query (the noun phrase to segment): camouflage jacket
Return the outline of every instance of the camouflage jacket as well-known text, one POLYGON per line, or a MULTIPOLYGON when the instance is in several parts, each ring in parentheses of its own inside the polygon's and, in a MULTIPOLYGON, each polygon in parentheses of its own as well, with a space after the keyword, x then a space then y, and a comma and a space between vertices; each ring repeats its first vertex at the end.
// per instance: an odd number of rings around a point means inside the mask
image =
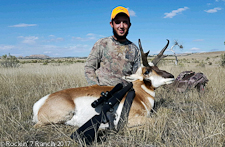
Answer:
POLYGON ((122 43, 121 43, 117 41, 111 36, 99 40, 95 43, 87 59, 85 66, 85 76, 89 85, 95 85, 93 84, 103 85, 114 86, 119 83, 124 83, 122 84, 126 85, 126 81, 122 79, 123 76, 132 74, 136 72, 141 63, 140 62, 140 52, 137 46, 133 43, 128 40, 122 43))

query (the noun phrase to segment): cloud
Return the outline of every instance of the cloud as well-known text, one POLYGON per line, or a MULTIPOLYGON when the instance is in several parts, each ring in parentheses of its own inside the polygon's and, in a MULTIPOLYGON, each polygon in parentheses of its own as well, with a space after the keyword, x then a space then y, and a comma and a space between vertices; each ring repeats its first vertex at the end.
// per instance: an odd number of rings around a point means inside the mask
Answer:
POLYGON ((45 40, 43 41, 46 42, 60 42, 64 41, 64 38, 60 37, 56 38, 55 37, 54 35, 50 35, 48 36, 52 38, 45 40))
MULTIPOLYGON (((220 0, 216 0, 214 1, 219 2, 220 0)), ((225 2, 225 0, 221 0, 221 1, 225 2)))
MULTIPOLYGON (((38 36, 34 35, 36 36, 18 36, 17 39, 17 43, 15 44, 0 44, 0 56, 9 53, 13 55, 14 54, 18 56, 28 56, 34 54, 45 54, 51 57, 60 57, 75 56, 79 57, 80 56, 87 56, 90 52, 91 47, 92 49, 93 43, 87 42, 85 42, 74 43, 74 41, 70 40, 65 40, 65 42, 61 43, 55 42, 58 41, 62 41, 65 39, 64 38, 57 37, 53 35, 49 35, 48 34, 47 39, 43 36, 38 36), (51 40, 48 42, 46 41, 51 40)), ((86 38, 90 38, 94 36, 101 36, 94 34, 90 33, 85 36, 86 38)))
POLYGON ((87 50, 88 50, 88 45, 82 44, 78 44, 76 45, 64 47, 64 49, 75 52, 76 53, 83 52, 87 50))
MULTIPOLYGON (((88 55, 93 46, 94 39, 98 39, 104 37, 104 36, 96 34, 90 33, 87 34, 81 37, 73 37, 79 39, 78 41, 74 42, 75 41, 70 39, 64 38, 62 38, 52 34, 45 36, 39 36, 35 35, 31 36, 18 36, 17 39, 17 43, 13 44, 0 44, 0 57, 1 55, 2 54, 8 54, 8 53, 12 54, 16 54, 22 56, 28 56, 34 54, 45 54, 51 57, 63 57, 72 56, 83 57, 88 55), (84 40, 84 42, 83 42, 79 40, 84 40), (62 43, 59 41, 63 41, 62 43)), ((70 37, 72 36, 67 36, 70 37)))
POLYGON ((205 40, 203 39, 197 39, 192 41, 196 42, 200 42, 205 40))
POLYGON ((64 38, 59 37, 57 38, 50 41, 58 42, 63 41, 64 41, 64 38))
POLYGON ((92 40, 97 39, 95 34, 90 33, 88 34, 87 35, 89 40, 92 40))
POLYGON ((10 26, 8 27, 26 27, 37 26, 37 24, 29 24, 22 23, 18 24, 10 26))
POLYGON ((189 50, 191 51, 199 51, 201 49, 194 47, 189 50))
POLYGON ((220 10, 222 10, 222 8, 216 7, 217 8, 206 10, 204 10, 205 12, 210 13, 215 13, 219 11, 220 10))
POLYGON ((217 2, 221 2, 219 1, 225 2, 225 0, 215 0, 217 2))
POLYGON ((0 50, 9 50, 15 48, 15 46, 11 45, 0 45, 0 50))
POLYGON ((190 8, 186 7, 183 7, 185 8, 180 8, 176 10, 174 10, 169 13, 164 13, 165 17, 164 15, 164 18, 172 18, 178 14, 179 14, 184 11, 190 8))
POLYGON ((67 56, 80 56, 80 55, 89 53, 89 46, 84 44, 78 44, 76 45, 67 45, 63 46, 49 45, 42 45, 38 47, 40 52, 39 54, 43 54, 43 53, 50 56, 62 56, 60 57, 67 56))
POLYGON ((35 41, 39 39, 39 38, 35 36, 30 36, 26 37, 22 36, 17 37, 23 39, 22 43, 27 44, 34 44, 37 42, 35 41))
POLYGON ((53 52, 49 51, 45 51, 42 53, 47 54, 51 54, 53 52))
POLYGON ((127 8, 129 12, 130 16, 136 16, 136 15, 135 11, 131 10, 132 9, 127 8))
POLYGON ((81 37, 72 37, 72 40, 85 41, 96 40, 101 38, 105 36, 101 35, 97 35, 92 33, 88 33, 85 38, 84 36, 83 38, 81 37))

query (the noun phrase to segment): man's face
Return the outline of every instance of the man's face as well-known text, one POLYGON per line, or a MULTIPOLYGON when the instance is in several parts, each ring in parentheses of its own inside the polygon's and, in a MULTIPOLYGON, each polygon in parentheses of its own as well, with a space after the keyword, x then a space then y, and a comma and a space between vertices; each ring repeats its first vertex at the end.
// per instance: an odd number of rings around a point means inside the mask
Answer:
POLYGON ((126 39, 126 37, 129 31, 129 29, 131 25, 131 24, 128 17, 125 15, 117 15, 113 21, 111 22, 110 23, 110 24, 113 29, 114 37, 119 41, 125 41, 126 39))

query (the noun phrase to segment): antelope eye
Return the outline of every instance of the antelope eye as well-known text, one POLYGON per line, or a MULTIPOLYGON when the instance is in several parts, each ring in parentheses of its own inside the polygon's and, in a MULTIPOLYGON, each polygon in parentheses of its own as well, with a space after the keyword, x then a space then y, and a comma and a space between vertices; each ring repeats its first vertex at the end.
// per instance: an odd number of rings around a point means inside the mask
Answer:
POLYGON ((144 75, 145 73, 145 75, 149 74, 149 73, 148 69, 147 71, 145 71, 144 75))

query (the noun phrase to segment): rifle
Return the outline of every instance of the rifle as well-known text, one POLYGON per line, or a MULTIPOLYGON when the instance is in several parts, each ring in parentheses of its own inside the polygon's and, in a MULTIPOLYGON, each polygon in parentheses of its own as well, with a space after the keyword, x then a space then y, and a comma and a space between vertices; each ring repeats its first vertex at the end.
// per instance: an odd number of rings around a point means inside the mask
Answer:
MULTIPOLYGON (((96 115, 94 116, 88 121, 79 128, 70 136, 72 140, 73 139, 77 140, 81 139, 84 140, 85 143, 89 145, 93 142, 96 136, 96 134, 99 128, 101 123, 105 123, 110 121, 109 120, 107 117, 107 112, 110 112, 111 109, 122 100, 126 93, 130 90, 132 91, 132 94, 134 94, 134 90, 131 90, 134 84, 130 83, 128 85, 121 90, 116 93, 103 104, 102 109, 99 115, 96 115)), ((132 95, 130 94, 128 93, 128 95, 132 95)), ((134 95, 133 96, 134 98, 134 95)))

